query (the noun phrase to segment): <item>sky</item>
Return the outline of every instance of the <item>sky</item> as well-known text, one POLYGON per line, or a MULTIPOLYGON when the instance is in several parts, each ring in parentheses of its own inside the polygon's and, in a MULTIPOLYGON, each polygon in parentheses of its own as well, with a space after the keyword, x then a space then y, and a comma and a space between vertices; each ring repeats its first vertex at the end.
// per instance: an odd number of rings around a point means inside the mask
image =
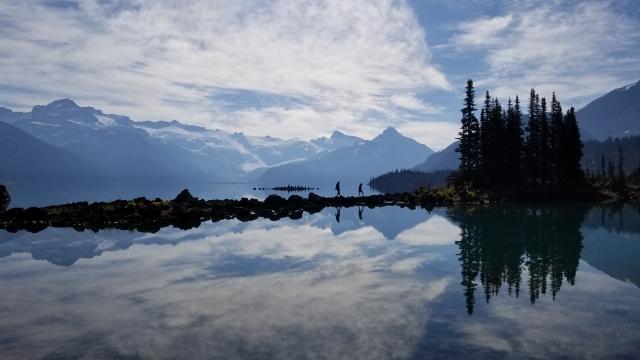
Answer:
POLYGON ((437 150, 447 146, 457 135, 465 81, 472 77, 479 95, 487 90, 504 100, 519 93, 524 99, 532 86, 545 97, 555 91, 564 107, 580 107, 611 90, 640 80, 640 2, 633 0, 492 0, 149 0, 0 0, 0 106, 22 111, 61 98, 71 98, 82 106, 93 106, 106 112, 130 116, 134 120, 173 120, 248 134, 309 139, 330 134, 334 129, 371 139, 389 125, 437 150))

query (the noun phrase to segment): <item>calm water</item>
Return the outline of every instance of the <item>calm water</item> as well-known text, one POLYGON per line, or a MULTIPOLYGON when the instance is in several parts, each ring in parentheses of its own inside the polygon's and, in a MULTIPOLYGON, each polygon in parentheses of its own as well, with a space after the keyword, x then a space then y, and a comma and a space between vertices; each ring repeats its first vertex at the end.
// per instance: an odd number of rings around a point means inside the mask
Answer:
POLYGON ((461 209, 412 210, 397 208, 365 209, 359 214, 359 208, 327 209, 299 220, 207 223, 188 231, 166 228, 155 234, 119 231, 81 232, 52 228, 39 233, 0 233, 0 359, 53 358, 375 359, 500 358, 637 359, 640 352, 640 206, 626 205, 608 208, 581 206, 527 207, 515 206, 477 210, 461 209))
MULTIPOLYGON (((270 194, 275 193, 287 197, 293 193, 260 190, 256 189, 267 185, 261 184, 237 183, 195 183, 183 182, 155 183, 145 182, 133 183, 129 182, 125 183, 112 182, 100 183, 82 183, 29 182, 25 183, 11 183, 7 185, 12 198, 11 206, 16 207, 45 206, 81 201, 93 202, 98 201, 111 201, 119 199, 131 199, 142 196, 153 199, 158 197, 164 199, 173 199, 181 190, 188 188, 193 195, 205 199, 239 199, 243 197, 263 199, 270 194)), ((290 185, 312 186, 317 188, 314 193, 324 196, 335 196, 335 183, 320 183, 318 184, 292 184, 290 185)), ((342 191, 344 195, 357 195, 357 183, 351 182, 342 182, 342 191)), ((365 194, 373 194, 378 192, 364 185, 365 194)), ((305 197, 308 192, 295 192, 305 197)), ((281 184, 285 186, 290 184, 281 184)))

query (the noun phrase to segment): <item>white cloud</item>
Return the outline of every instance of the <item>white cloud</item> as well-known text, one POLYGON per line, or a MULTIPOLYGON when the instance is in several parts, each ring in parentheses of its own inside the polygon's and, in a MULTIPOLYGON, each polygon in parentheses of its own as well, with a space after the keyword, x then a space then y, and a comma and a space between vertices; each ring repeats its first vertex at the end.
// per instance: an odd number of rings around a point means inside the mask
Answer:
POLYGON ((462 51, 481 51, 488 66, 486 73, 480 75, 476 82, 479 87, 492 89, 494 94, 503 97, 517 93, 524 95, 532 86, 547 96, 554 90, 571 105, 583 105, 585 100, 605 93, 628 81, 629 76, 636 76, 640 70, 640 59, 636 51, 640 33, 640 24, 615 8, 613 2, 606 1, 562 2, 558 1, 544 2, 534 2, 527 5, 519 2, 507 7, 507 14, 500 16, 473 20, 460 25, 459 31, 452 39, 452 44, 462 51))
POLYGON ((508 28, 513 19, 513 15, 509 14, 508 15, 477 19, 461 25, 461 33, 454 37, 454 42, 458 45, 463 46, 467 45, 476 46, 482 46, 498 44, 500 41, 500 37, 503 31, 508 28))
POLYGON ((400 125, 398 128, 403 134, 408 134, 418 141, 428 145, 430 147, 435 150, 440 150, 451 144, 458 135, 459 125, 457 122, 436 121, 411 121, 400 125))
POLYGON ((142 119, 179 119, 188 122, 256 134, 310 137, 347 125, 358 135, 371 136, 386 125, 396 125, 390 115, 407 110, 434 112, 435 108, 405 94, 451 87, 443 73, 432 64, 424 33, 409 6, 403 1, 286 1, 222 0, 172 1, 131 0, 108 5, 96 0, 78 1, 78 9, 56 9, 35 1, 8 2, 0 5, 0 87, 4 88, 3 104, 23 108, 61 97, 71 97, 83 103, 142 119), (243 92, 248 96, 276 95, 296 100, 289 104, 272 103, 265 109, 251 103, 239 105, 223 97, 230 90, 243 92), (369 124, 361 129, 358 124, 369 124))
POLYGON ((461 230, 458 226, 454 225, 445 218, 439 215, 435 215, 428 220, 420 224, 413 228, 404 231, 397 236, 397 240, 403 243, 415 246, 420 246, 431 245, 435 246, 442 245, 453 245, 460 237, 461 230))
POLYGON ((391 103, 398 107, 405 109, 428 114, 436 114, 442 112, 442 109, 425 102, 420 99, 416 97, 416 94, 410 93, 404 94, 396 94, 391 96, 390 99, 391 103))

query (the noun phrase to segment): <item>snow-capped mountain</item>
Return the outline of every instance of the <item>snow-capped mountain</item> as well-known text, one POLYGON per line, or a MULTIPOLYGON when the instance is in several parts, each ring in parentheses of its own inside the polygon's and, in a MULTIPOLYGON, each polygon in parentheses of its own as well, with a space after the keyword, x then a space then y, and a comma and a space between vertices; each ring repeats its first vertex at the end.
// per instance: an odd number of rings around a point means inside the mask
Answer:
POLYGON ((254 169, 282 164, 307 158, 328 149, 306 141, 295 139, 286 140, 268 136, 263 137, 249 136, 242 133, 230 133, 217 129, 213 130, 202 127, 182 124, 174 120, 170 122, 163 121, 157 122, 148 121, 135 123, 135 127, 143 130, 153 139, 170 147, 190 152, 192 163, 206 173, 211 173, 224 171, 236 178, 254 169))
POLYGON ((347 135, 339 131, 334 131, 329 138, 323 137, 311 140, 312 143, 326 150, 341 147, 346 147, 351 146, 357 142, 362 141, 359 137, 347 135))
POLYGON ((266 184, 298 183, 311 185, 324 184, 337 181, 360 182, 366 183, 372 177, 397 168, 410 168, 434 152, 428 147, 400 134, 396 129, 389 127, 372 140, 359 140, 350 146, 342 147, 321 153, 306 160, 269 168, 258 178, 258 182, 266 184))
POLYGON ((638 115, 640 112, 640 81, 636 82, 614 90, 601 97, 594 100, 581 109, 576 114, 582 133, 584 139, 589 139, 604 140, 609 137, 614 138, 640 134, 640 123, 638 115))
POLYGON ((29 112, 15 112, 0 107, 0 121, 9 123, 38 139, 69 152, 94 164, 114 178, 148 180, 184 178, 205 181, 237 181, 245 178, 246 174, 254 169, 270 167, 303 160, 323 152, 350 145, 361 139, 336 132, 331 137, 305 141, 297 139, 281 139, 269 136, 261 137, 204 128, 175 121, 146 121, 136 122, 125 116, 105 113, 92 107, 81 107, 69 99, 62 99, 43 106, 36 106, 29 112))
MULTIPOLYGON (((205 175, 184 158, 186 152, 168 148, 153 140, 146 131, 135 126, 133 121, 125 116, 108 114, 91 107, 81 107, 71 100, 62 99, 43 106, 35 106, 29 113, 22 113, 13 125, 33 136, 49 144, 66 150, 92 163, 111 177, 122 179, 132 179, 144 181, 166 179, 187 178, 205 175)), ((0 117, 0 121, 7 117, 16 117, 15 113, 10 113, 0 117)))

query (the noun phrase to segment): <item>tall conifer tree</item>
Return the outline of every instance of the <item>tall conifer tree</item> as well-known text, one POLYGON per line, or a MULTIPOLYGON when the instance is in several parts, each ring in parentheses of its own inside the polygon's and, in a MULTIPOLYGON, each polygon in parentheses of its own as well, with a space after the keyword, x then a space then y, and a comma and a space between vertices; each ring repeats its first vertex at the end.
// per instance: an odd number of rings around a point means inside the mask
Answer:
POLYGON ((550 130, 551 134, 550 155, 552 178, 552 183, 558 184, 560 175, 560 154, 564 149, 561 140, 563 124, 563 114, 560 102, 558 101, 554 92, 552 95, 551 110, 551 117, 550 130))
POLYGON ((525 162, 527 181, 530 185, 537 185, 539 180, 538 173, 538 162, 539 152, 540 132, 538 118, 538 112, 539 104, 535 101, 538 97, 534 89, 531 88, 528 108, 529 116, 527 127, 526 147, 525 154, 525 162))
POLYGON ((550 183, 550 169, 551 165, 550 160, 550 155, 551 137, 550 128, 547 116, 547 105, 545 97, 541 98, 539 118, 540 136, 538 147, 538 151, 539 155, 537 161, 541 185, 545 186, 550 183))
POLYGON ((478 157, 479 149, 479 127, 477 118, 475 116, 475 91, 473 87, 473 82, 470 78, 467 82, 464 106, 461 110, 462 114, 461 125, 461 129, 459 133, 459 145, 457 150, 460 154, 460 170, 464 181, 470 182, 473 180, 479 161, 478 157))
POLYGON ((575 114, 575 110, 572 106, 567 112, 563 119, 562 144, 566 147, 561 154, 561 167, 563 175, 560 182, 565 185, 572 185, 581 184, 584 180, 584 174, 581 167, 581 162, 583 153, 582 150, 583 145, 580 138, 580 134, 575 114))
POLYGON ((523 136, 521 120, 520 106, 518 97, 516 96, 515 106, 513 106, 510 98, 507 107, 506 123, 505 138, 506 136, 505 147, 506 154, 505 159, 507 172, 508 182, 511 185, 519 185, 522 180, 522 156, 523 136))

